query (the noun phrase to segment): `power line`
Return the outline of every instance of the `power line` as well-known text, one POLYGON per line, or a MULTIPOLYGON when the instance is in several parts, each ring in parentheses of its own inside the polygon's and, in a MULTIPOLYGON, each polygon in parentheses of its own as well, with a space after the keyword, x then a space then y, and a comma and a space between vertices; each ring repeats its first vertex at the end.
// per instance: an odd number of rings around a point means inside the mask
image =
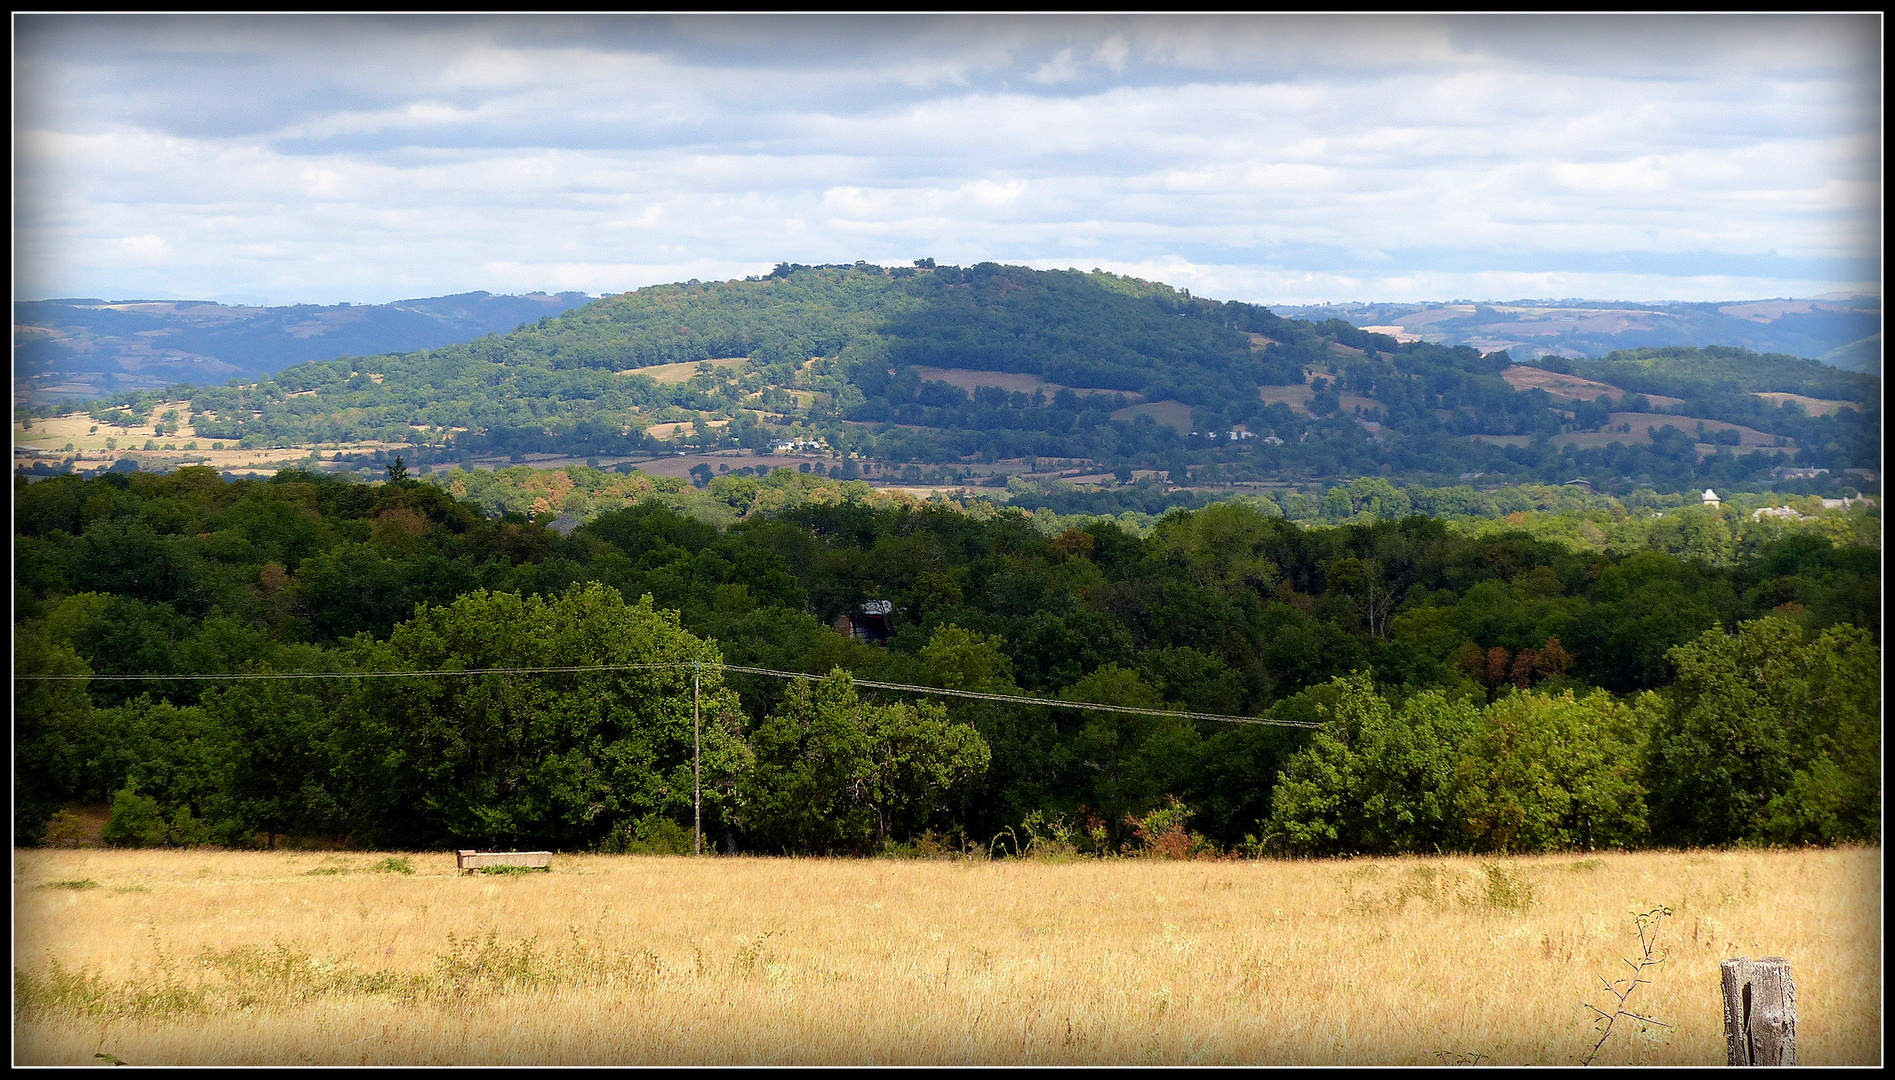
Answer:
MULTIPOLYGON (((16 675, 15 680, 72 681, 136 681, 217 680, 240 681, 291 679, 432 677, 470 675, 524 675, 652 670, 681 670, 691 668, 695 662, 674 662, 547 667, 506 667, 426 670, 341 672, 264 672, 116 675, 16 675)), ((853 678, 853 685, 875 689, 1000 703, 1229 723, 1309 729, 1321 728, 1319 723, 1164 709, 1159 709, 931 687, 853 678)), ((703 663, 705 668, 785 679, 820 681, 829 676, 729 664, 703 663)))

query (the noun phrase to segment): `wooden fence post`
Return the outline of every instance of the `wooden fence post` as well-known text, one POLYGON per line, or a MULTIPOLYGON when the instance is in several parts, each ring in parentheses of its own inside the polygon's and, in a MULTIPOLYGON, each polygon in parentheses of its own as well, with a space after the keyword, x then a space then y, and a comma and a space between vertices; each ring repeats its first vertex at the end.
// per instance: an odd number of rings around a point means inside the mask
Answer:
POLYGON ((1763 957, 1753 961, 1748 956, 1723 961, 1720 971, 1724 1010, 1728 1065, 1767 1066, 1796 1065, 1794 985, 1788 960, 1780 957, 1763 957))

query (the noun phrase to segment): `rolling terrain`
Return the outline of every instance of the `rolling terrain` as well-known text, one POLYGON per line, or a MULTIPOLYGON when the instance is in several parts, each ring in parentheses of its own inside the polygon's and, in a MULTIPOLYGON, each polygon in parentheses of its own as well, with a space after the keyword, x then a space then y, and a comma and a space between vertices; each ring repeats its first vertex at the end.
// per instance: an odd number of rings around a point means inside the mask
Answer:
POLYGON ((1397 304, 1355 303, 1279 308, 1279 314, 1316 321, 1338 318, 1371 331, 1450 345, 1468 345, 1484 351, 1507 350, 1520 359, 1548 355, 1572 358, 1597 357, 1619 349, 1724 346, 1813 357, 1847 370, 1879 375, 1881 363, 1881 304, 1879 295, 1837 294, 1812 298, 1725 303, 1640 303, 1581 301, 1519 301, 1511 303, 1397 304))
POLYGON ((118 396, 28 430, 19 416, 15 442, 43 455, 105 451, 108 437, 146 453, 267 452, 269 461, 321 456, 355 470, 365 450, 404 448, 409 464, 515 463, 552 458, 636 462, 725 451, 823 453, 854 475, 921 465, 989 478, 1040 459, 1065 459, 1081 472, 1159 471, 1177 485, 1282 484, 1381 474, 1427 483, 1475 472, 1520 482, 1586 479, 1600 489, 1653 485, 1670 490, 1769 481, 1780 468, 1874 469, 1879 449, 1879 379, 1797 357, 1732 348, 1622 350, 1594 360, 1552 356, 1520 365, 1508 354, 1367 332, 1337 318, 1315 324, 1130 278, 1004 266, 884 268, 782 266, 767 278, 644 288, 521 325, 515 332, 437 348, 300 363, 260 380, 118 396))
POLYGON ((14 307, 15 403, 109 396, 131 390, 156 390, 175 383, 220 383, 232 378, 263 379, 294 363, 343 355, 431 348, 511 330, 518 325, 586 303, 589 298, 579 293, 500 296, 478 293, 406 300, 384 305, 298 305, 279 307, 230 306, 206 301, 122 301, 75 299, 17 302, 14 307))

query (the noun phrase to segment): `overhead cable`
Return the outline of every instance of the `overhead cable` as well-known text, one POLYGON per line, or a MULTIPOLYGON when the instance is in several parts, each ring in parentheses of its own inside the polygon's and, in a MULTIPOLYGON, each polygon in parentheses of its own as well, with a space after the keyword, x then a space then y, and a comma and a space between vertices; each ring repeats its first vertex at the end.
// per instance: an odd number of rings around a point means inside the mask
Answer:
MULTIPOLYGON (((713 662, 677 661, 656 663, 542 667, 507 667, 419 670, 338 672, 258 672, 118 675, 18 675, 14 678, 53 681, 142 681, 213 680, 240 681, 290 679, 430 677, 468 675, 526 675, 651 670, 687 670, 698 667, 785 679, 820 681, 829 676, 713 662)), ((1230 723, 1310 729, 1322 727, 1317 723, 1167 709, 1160 709, 941 688, 850 677, 856 686, 907 693, 1024 705, 1230 723)))

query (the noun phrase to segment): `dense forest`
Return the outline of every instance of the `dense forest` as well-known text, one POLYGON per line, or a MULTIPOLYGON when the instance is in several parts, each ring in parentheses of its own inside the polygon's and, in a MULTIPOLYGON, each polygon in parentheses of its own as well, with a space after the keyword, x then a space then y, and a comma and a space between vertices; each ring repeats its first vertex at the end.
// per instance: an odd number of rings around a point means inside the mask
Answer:
POLYGON ((1499 520, 1475 534, 1391 500, 1330 525, 1293 521, 1257 502, 1170 509, 1142 526, 1005 507, 876 503, 851 486, 790 471, 716 478, 704 490, 665 481, 569 530, 549 528, 552 513, 498 512, 390 467, 388 482, 367 485, 296 470, 234 483, 205 468, 15 482, 15 842, 40 842, 63 803, 112 804, 112 843, 269 845, 283 835, 342 834, 382 847, 546 846, 569 850, 680 850, 692 821, 692 676, 700 679, 706 833, 719 850, 854 853, 1044 843, 1103 853, 1179 835, 1196 851, 1326 853, 1878 840, 1880 811, 1879 548, 1771 525, 1697 556, 1679 531, 1713 535, 1731 510, 1686 506, 1634 543, 1572 544, 1499 520), (1037 705, 878 691, 855 680, 1047 699, 1037 705), (1232 717, 1234 721, 1087 711, 1080 702, 1232 717), (823 677, 812 684, 723 669, 728 664, 823 677), (616 671, 520 671, 604 664, 616 671))
POLYGON ((951 468, 1033 456, 1084 459, 1109 470, 1162 470, 1177 485, 1378 476, 1435 486, 1475 472, 1515 483, 1586 480, 1601 492, 1766 486, 1782 468, 1826 469, 1833 485, 1846 469, 1876 469, 1879 458, 1879 380, 1800 359, 1726 348, 1641 350, 1592 361, 1544 361, 1606 383, 1618 394, 1580 401, 1509 383, 1510 356, 1370 334, 1338 319, 1320 323, 1284 319, 1257 305, 1209 300, 1167 286, 1099 272, 1045 271, 998 265, 889 267, 784 265, 757 280, 655 286, 603 299, 500 335, 428 351, 297 364, 266 380, 215 387, 183 386, 84 405, 101 424, 144 419, 158 401, 187 402, 197 438, 265 448, 376 440, 409 445, 410 464, 454 463, 472 455, 620 456, 723 447, 766 448, 782 438, 815 438, 843 457, 951 468), (658 423, 697 425, 666 442, 649 433, 658 423), (981 372, 1005 374, 1026 390, 977 384, 981 372), (1800 395, 1849 406, 1812 410, 1801 401, 1759 395, 1800 395), (678 363, 701 366, 660 380, 642 373, 678 363))

